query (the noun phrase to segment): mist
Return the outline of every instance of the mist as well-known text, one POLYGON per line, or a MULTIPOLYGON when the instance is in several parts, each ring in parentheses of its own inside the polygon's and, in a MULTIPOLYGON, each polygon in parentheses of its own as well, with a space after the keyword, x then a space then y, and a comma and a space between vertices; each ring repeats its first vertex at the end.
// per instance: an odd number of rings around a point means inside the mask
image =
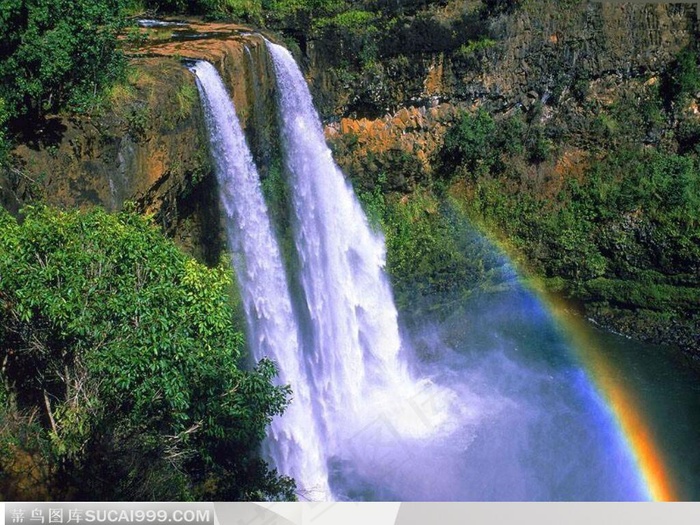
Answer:
POLYGON ((508 291, 478 296, 467 301, 447 319, 429 322, 403 331, 404 348, 413 376, 422 378, 424 388, 412 398, 397 401, 403 408, 388 406, 383 413, 372 412, 343 444, 342 452, 332 459, 329 466, 331 488, 338 499, 444 501, 590 500, 595 501, 644 500, 649 498, 631 454, 614 422, 613 416, 596 391, 553 319, 535 296, 516 283, 508 291), (399 429, 401 418, 412 418, 414 425, 426 425, 424 435, 408 434, 399 429), (441 421, 441 426, 430 427, 431 421, 441 421))

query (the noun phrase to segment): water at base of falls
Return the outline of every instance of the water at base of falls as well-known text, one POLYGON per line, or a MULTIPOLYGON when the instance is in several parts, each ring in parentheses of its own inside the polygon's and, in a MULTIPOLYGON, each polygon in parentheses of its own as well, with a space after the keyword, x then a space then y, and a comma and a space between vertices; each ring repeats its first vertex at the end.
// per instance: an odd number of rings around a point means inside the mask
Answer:
POLYGON ((571 356, 571 350, 546 310, 529 292, 516 286, 513 290, 495 293, 488 298, 466 300, 447 320, 428 322, 411 330, 410 340, 425 353, 415 366, 435 384, 451 390, 464 407, 447 432, 412 440, 395 431, 387 421, 381 419, 368 426, 351 446, 331 462, 330 483, 336 497, 354 501, 604 501, 648 500, 650 496, 629 450, 605 404, 591 386, 587 375, 571 356))

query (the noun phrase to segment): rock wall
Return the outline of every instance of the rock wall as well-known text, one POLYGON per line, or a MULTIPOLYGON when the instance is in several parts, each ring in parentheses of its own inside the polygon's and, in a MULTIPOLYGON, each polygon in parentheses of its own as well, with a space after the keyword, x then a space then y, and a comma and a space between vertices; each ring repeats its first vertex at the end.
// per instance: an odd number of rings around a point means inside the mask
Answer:
MULTIPOLYGON (((538 101, 557 100, 556 115, 563 119, 576 118, 577 106, 571 103, 573 89, 583 81, 602 101, 618 81, 657 75, 698 30, 692 6, 606 4, 544 1, 526 2, 513 12, 480 20, 473 14, 475 2, 450 1, 435 9, 431 34, 423 32, 408 19, 395 35, 381 35, 378 58, 357 75, 338 61, 343 58, 335 39, 308 39, 302 57, 321 115, 333 124, 327 132, 342 165, 352 175, 384 171, 391 174, 390 188, 409 191, 417 177, 431 173, 431 156, 439 147, 445 131, 459 110, 485 104, 504 110, 516 107, 528 108, 538 101), (462 31, 486 45, 449 47, 464 40, 444 37, 462 31), (400 48, 382 47, 382 41, 405 43, 400 48)), ((126 201, 135 201, 139 210, 150 214, 188 250, 211 262, 221 250, 218 203, 207 152, 207 141, 193 76, 182 66, 182 58, 205 59, 215 64, 231 91, 237 111, 263 175, 279 148, 273 74, 262 37, 234 24, 203 24, 191 19, 187 24, 144 30, 142 40, 131 46, 129 82, 112 90, 103 102, 83 116, 55 116, 15 151, 20 167, 0 176, 0 203, 15 212, 33 196, 57 206, 99 205, 118 211, 126 201)))
POLYGON ((145 37, 131 52, 127 82, 112 89, 101 103, 83 116, 56 116, 49 119, 42 130, 22 143, 14 152, 20 168, 4 174, 3 205, 16 213, 22 202, 38 198, 50 205, 69 207, 99 205, 113 211, 120 210, 126 201, 133 201, 139 211, 154 215, 156 221, 189 252, 210 263, 215 263, 224 244, 215 178, 211 171, 208 155, 208 142, 194 77, 183 65, 183 59, 206 59, 216 66, 229 88, 253 153, 260 166, 266 166, 276 147, 274 77, 262 37, 242 27, 228 24, 201 24, 192 22, 185 26, 175 26, 156 32, 144 29, 145 37))
POLYGON ((697 7, 691 4, 628 4, 579 1, 532 0, 518 3, 519 7, 509 13, 489 16, 478 13, 483 3, 452 0, 432 9, 427 22, 419 16, 407 17, 388 34, 381 35, 376 56, 362 65, 348 66, 352 59, 339 52, 335 35, 310 39, 307 45, 308 76, 322 116, 329 121, 339 117, 374 118, 408 105, 425 106, 439 102, 489 103, 502 108, 539 99, 554 101, 565 100, 578 83, 608 77, 619 80, 660 73, 680 50, 698 37, 697 7))
POLYGON ((362 177, 364 185, 371 186, 371 180, 381 174, 387 177, 387 188, 395 191, 410 192, 421 182, 433 174, 433 157, 441 147, 444 135, 466 107, 454 104, 442 104, 431 108, 420 108, 412 107, 404 108, 378 119, 357 119, 343 118, 338 122, 327 125, 325 129, 326 137, 333 150, 335 159, 345 172, 357 179, 362 177))
MULTIPOLYGON (((531 136, 540 137, 550 153, 535 161, 516 155, 503 160, 513 170, 497 182, 552 201, 573 178, 580 182, 588 175, 587 166, 623 145, 674 153, 683 150, 678 140, 683 127, 698 127, 700 92, 683 102, 660 101, 663 87, 681 50, 697 45, 698 21, 695 5, 637 5, 571 1, 529 0, 506 14, 463 16, 475 2, 448 1, 444 8, 433 8, 434 30, 451 34, 470 33, 469 39, 445 38, 446 45, 428 52, 437 35, 414 32, 415 42, 389 50, 380 43, 377 57, 354 70, 346 58, 330 51, 337 43, 318 39, 307 44, 308 75, 327 123, 325 132, 339 163, 361 191, 373 190, 374 186, 409 194, 419 185, 432 186, 436 178, 451 178, 438 163, 446 131, 466 113, 482 108, 496 119, 517 115, 531 136), (659 108, 652 126, 634 125, 643 121, 630 113, 643 113, 643 105, 653 98, 659 108), (484 26, 481 32, 474 28, 479 19, 484 26)), ((629 245, 601 248, 609 258, 607 281, 586 283, 586 291, 571 292, 589 314, 603 325, 636 338, 681 346, 696 360, 699 355, 697 302, 684 304, 680 292, 692 295, 697 289, 697 265, 690 259, 672 255, 675 266, 662 263, 662 251, 648 233, 616 231, 627 226, 623 215, 598 228, 612 239, 635 238, 629 245), (636 275, 656 272, 656 279, 638 285, 640 292, 635 298, 608 304, 611 293, 602 288, 635 283, 636 275), (663 287, 667 281, 677 284, 679 293, 662 306, 640 296, 651 296, 656 285, 663 287), (624 253, 634 271, 617 273, 617 253, 624 253)), ((560 245, 549 247, 545 241, 528 252, 533 266, 556 267, 547 263, 566 257, 560 245)), ((453 192, 466 201, 473 196, 457 183, 453 192)), ((386 39, 396 39, 396 35, 382 35, 386 39)))

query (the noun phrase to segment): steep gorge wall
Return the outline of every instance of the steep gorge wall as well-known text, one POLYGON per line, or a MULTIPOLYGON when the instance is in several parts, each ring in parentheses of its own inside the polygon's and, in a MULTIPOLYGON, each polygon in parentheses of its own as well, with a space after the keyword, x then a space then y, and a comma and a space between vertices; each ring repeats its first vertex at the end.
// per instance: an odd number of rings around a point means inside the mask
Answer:
MULTIPOLYGON (((555 138, 570 141, 568 156, 580 157, 589 133, 590 121, 625 97, 641 99, 650 85, 657 85, 681 50, 692 45, 700 32, 695 5, 644 5, 573 1, 529 0, 510 13, 489 16, 477 11, 483 3, 453 0, 429 12, 430 25, 418 16, 406 17, 392 35, 380 35, 377 56, 362 65, 354 64, 341 50, 352 45, 334 40, 335 33, 306 42, 307 75, 320 112, 327 124, 326 134, 337 155, 337 160, 349 175, 369 187, 381 172, 390 176, 390 188, 408 192, 422 176, 431 176, 446 131, 463 113, 482 108, 494 115, 522 114, 546 124, 555 138)), ((645 137, 640 135, 629 139, 658 144, 663 136, 645 137)), ((688 108, 690 119, 700 115, 697 104, 688 108)))
MULTIPOLYGON (((544 159, 529 160, 521 155, 502 159, 511 175, 496 179, 498 184, 516 187, 518 192, 553 202, 572 179, 584 183, 591 165, 626 148, 674 154, 683 152, 679 138, 684 130, 700 126, 700 93, 692 93, 684 102, 664 100, 663 88, 681 51, 695 46, 699 25, 695 5, 643 5, 535 0, 519 2, 519 7, 505 14, 467 17, 458 7, 481 2, 449 2, 431 11, 433 33, 405 32, 403 45, 389 49, 378 44, 379 54, 362 65, 349 65, 348 57, 330 52, 337 43, 321 39, 307 43, 308 75, 327 123, 326 134, 340 165, 363 191, 377 186, 404 194, 407 201, 415 187, 433 185, 435 177, 454 181, 453 193, 467 202, 481 182, 477 173, 441 173, 440 156, 446 132, 466 114, 482 109, 495 118, 519 117, 527 132, 539 133, 549 152, 544 159), (652 99, 647 111, 654 116, 641 117, 646 99, 652 99), (470 37, 463 39, 438 34, 459 35, 461 30, 470 37)), ((598 280, 586 277, 570 279, 573 298, 583 304, 588 315, 608 327, 636 338, 682 346, 696 359, 700 357, 697 264, 690 259, 668 254, 664 236, 643 220, 647 228, 628 226, 623 212, 597 228, 616 243, 616 247, 600 246, 607 267, 598 280), (662 301, 653 294, 672 290, 662 301), (655 275, 648 282, 638 276, 655 275)), ((571 255, 546 239, 531 246, 529 263, 547 277, 562 277, 550 270, 571 255)), ((416 26, 417 14, 413 22, 407 17, 404 27, 416 26)), ((625 178, 626 173, 614 173, 611 177, 625 178)), ((691 233, 686 241, 697 247, 691 233)), ((379 37, 396 40, 396 34, 379 37)))
POLYGON ((325 119, 375 117, 394 112, 405 106, 426 106, 447 102, 489 102, 496 108, 504 109, 519 103, 529 104, 533 97, 553 103, 566 102, 577 82, 589 82, 608 77, 617 81, 643 76, 649 77, 661 73, 678 52, 698 37, 698 23, 695 6, 686 4, 627 4, 580 1, 531 0, 515 3, 518 7, 510 13, 495 15, 484 14, 482 2, 449 0, 421 15, 403 18, 386 34, 379 34, 376 54, 359 65, 343 49, 353 47, 342 40, 352 40, 352 34, 340 35, 333 33, 310 39, 305 45, 308 74, 320 112, 325 119))

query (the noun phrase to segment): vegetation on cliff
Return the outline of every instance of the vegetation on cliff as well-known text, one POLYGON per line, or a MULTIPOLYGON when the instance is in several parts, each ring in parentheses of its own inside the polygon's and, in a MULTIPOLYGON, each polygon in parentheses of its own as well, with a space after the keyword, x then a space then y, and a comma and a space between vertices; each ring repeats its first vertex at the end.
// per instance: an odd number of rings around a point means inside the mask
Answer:
MULTIPOLYGON (((629 144, 623 139, 632 131, 624 129, 629 123, 615 121, 609 140, 620 144, 589 150, 579 160, 577 176, 561 177, 562 162, 567 153, 540 155, 542 149, 526 145, 529 134, 525 131, 512 142, 509 153, 498 147, 498 141, 489 142, 483 150, 475 152, 473 137, 479 117, 466 114, 461 123, 448 133, 443 154, 446 159, 459 159, 455 169, 442 172, 472 220, 498 235, 522 256, 525 268, 548 279, 551 286, 583 301, 600 320, 611 323, 624 312, 626 319, 618 319, 617 328, 649 339, 681 344, 690 347, 700 327, 699 261, 700 257, 700 160, 695 150, 679 153, 629 144), (534 169, 533 162, 543 163, 548 156, 556 160, 548 167, 534 169)), ((496 128, 512 127, 508 119, 491 123, 496 128)), ((555 143, 550 148, 565 148, 567 144, 555 143)))
MULTIPOLYGON (((164 237, 161 230, 130 211, 109 215, 100 210, 59 212, 37 204, 25 207, 17 219, 0 209, 0 380, 0 496, 10 499, 155 500, 190 499, 244 500, 294 499, 294 481, 276 474, 260 457, 259 446, 271 418, 286 408, 289 388, 274 385, 275 367, 271 362, 249 363, 233 294, 232 273, 226 261, 211 269, 197 263, 164 237)), ((169 138, 167 145, 180 152, 179 132, 188 135, 187 149, 197 152, 194 159, 172 160, 177 156, 155 139, 148 162, 167 162, 161 180, 149 180, 148 163, 140 164, 141 187, 174 187, 184 193, 200 182, 205 174, 187 167, 206 165, 206 151, 190 133, 197 116, 197 95, 188 73, 174 58, 127 70, 117 33, 125 27, 127 3, 106 1, 45 3, 40 0, 8 1, 1 5, 3 46, 0 61, 0 190, 16 194, 8 207, 15 213, 24 202, 48 200, 43 184, 52 177, 70 192, 50 196, 64 206, 85 206, 106 195, 113 209, 120 209, 125 198, 134 197, 126 173, 137 161, 134 146, 154 136, 152 112, 165 107, 158 131, 169 138), (16 145, 30 157, 15 156, 9 164, 6 155, 16 145), (152 71, 165 72, 158 80, 170 84, 158 89, 152 71), (45 152, 44 164, 31 155, 45 152), (79 171, 86 158, 89 174, 79 171), (38 172, 27 173, 25 161, 38 172), (113 171, 102 169, 103 160, 113 171)), ((156 210, 172 219, 173 211, 156 210)))
POLYGON ((344 118, 329 136, 338 158, 353 179, 369 209, 376 208, 376 187, 381 186, 383 227, 387 234, 389 263, 401 308, 409 311, 422 303, 420 290, 441 289, 456 298, 493 285, 484 273, 444 280, 438 268, 470 253, 468 246, 455 250, 459 237, 469 237, 469 227, 457 226, 455 207, 463 210, 470 221, 517 253, 522 267, 578 302, 599 322, 632 336, 678 344, 696 353, 700 319, 698 211, 700 182, 698 98, 700 78, 696 45, 697 22, 680 7, 657 9, 636 6, 614 11, 597 6, 588 10, 578 4, 567 6, 546 2, 449 2, 405 12, 402 24, 414 42, 384 50, 382 42, 398 35, 382 33, 373 41, 372 59, 358 64, 341 55, 351 47, 344 40, 337 53, 325 52, 331 41, 315 41, 319 62, 335 73, 310 73, 323 89, 341 84, 346 89, 320 95, 323 105, 344 118), (397 226, 429 241, 427 251, 392 242, 397 226), (435 25, 429 35, 416 29, 428 20, 435 25), (453 33, 464 41, 445 39, 440 46, 436 39, 453 33), (656 21, 653 27, 642 26, 646 16, 656 21), (411 266, 396 262, 414 256, 411 266), (369 66, 368 82, 358 81, 369 66), (399 104, 416 105, 408 114, 399 104))
POLYGON ((75 110, 85 107, 104 86, 121 77, 126 63, 117 46, 117 33, 124 23, 123 8, 119 0, 63 0, 59 1, 37 0, 1 0, 0 5, 0 38, 3 43, 0 54, 0 139, 9 140, 5 127, 9 126, 13 133, 19 132, 30 136, 41 128, 41 117, 67 107, 75 110))
POLYGON ((273 386, 275 366, 264 360, 250 370, 236 364, 242 360, 243 334, 234 324, 235 313, 231 298, 232 274, 227 264, 209 269, 185 255, 146 220, 128 211, 110 215, 96 209, 89 212, 59 212, 43 207, 27 207, 22 224, 0 210, 0 351, 2 355, 0 431, 0 494, 9 499, 150 500, 195 499, 231 500, 293 498, 294 482, 269 471, 256 452, 272 416, 281 412, 288 402, 288 388, 273 386))

